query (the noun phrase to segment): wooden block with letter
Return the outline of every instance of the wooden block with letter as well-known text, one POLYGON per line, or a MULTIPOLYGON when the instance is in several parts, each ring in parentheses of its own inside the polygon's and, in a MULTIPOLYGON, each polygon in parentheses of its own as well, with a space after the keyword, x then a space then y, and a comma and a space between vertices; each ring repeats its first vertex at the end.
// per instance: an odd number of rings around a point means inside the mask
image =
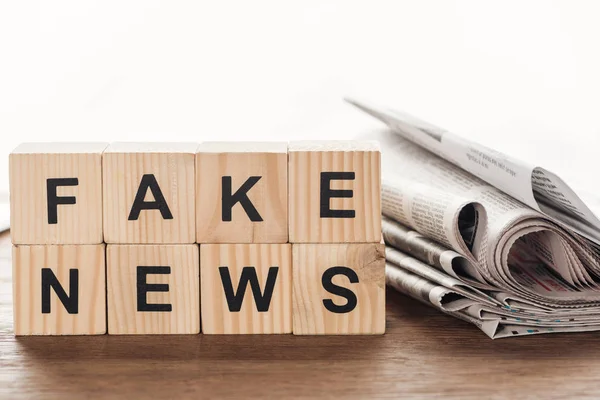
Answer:
POLYGON ((200 248, 201 258, 202 325, 204 334, 280 334, 292 332, 292 317, 291 294, 292 287, 291 264, 291 244, 202 244, 200 248))
POLYGON ((288 239, 288 205, 287 142, 243 142, 237 143, 215 142, 206 142, 200 145, 196 158, 196 216, 197 242, 202 243, 286 243, 288 239))
POLYGON ((104 244, 97 245, 14 245, 12 251, 13 273, 14 325, 15 335, 94 335, 106 333, 105 260, 104 244))
POLYGON ((194 161, 197 144, 191 143, 114 143, 107 148, 103 156, 103 179, 104 235, 106 243, 130 243, 158 244, 195 243, 195 199, 194 180, 195 172, 194 161))
POLYGON ((354 243, 379 242, 381 235, 381 212, 380 151, 377 142, 359 141, 346 141, 316 142, 292 142, 289 146, 289 195, 290 209, 289 234, 291 243, 354 243))
POLYGON ((378 243, 345 243, 343 244, 293 244, 293 332, 297 335, 338 334, 383 334, 385 330, 385 245, 378 243))
POLYGON ((197 334, 200 330, 199 264, 198 245, 107 245, 107 278, 108 334, 197 334))
POLYGON ((102 181, 101 156, 108 143, 24 143, 17 147, 9 156, 11 209, 11 236, 13 244, 98 244, 103 242, 102 227, 102 181))

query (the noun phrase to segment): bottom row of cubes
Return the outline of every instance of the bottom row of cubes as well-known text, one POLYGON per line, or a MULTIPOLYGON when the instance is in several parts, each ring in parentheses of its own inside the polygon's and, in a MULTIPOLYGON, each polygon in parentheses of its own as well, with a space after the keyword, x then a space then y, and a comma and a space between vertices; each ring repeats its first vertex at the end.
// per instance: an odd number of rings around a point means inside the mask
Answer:
POLYGON ((292 333, 301 335, 322 334, 383 334, 385 329, 385 266, 384 245, 377 243, 348 243, 344 244, 213 244, 191 245, 13 245, 14 330, 16 335, 121 334, 278 334, 292 333))

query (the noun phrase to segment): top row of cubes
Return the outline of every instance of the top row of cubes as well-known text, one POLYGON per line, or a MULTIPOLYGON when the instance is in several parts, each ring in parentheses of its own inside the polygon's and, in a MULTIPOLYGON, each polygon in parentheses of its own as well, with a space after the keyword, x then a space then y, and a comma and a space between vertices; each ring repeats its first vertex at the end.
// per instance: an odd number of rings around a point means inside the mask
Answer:
POLYGON ((353 141, 330 142, 259 142, 151 143, 26 143, 17 147, 10 155, 11 234, 13 244, 94 244, 103 242, 128 244, 213 243, 304 243, 380 242, 380 151, 377 142, 353 141))

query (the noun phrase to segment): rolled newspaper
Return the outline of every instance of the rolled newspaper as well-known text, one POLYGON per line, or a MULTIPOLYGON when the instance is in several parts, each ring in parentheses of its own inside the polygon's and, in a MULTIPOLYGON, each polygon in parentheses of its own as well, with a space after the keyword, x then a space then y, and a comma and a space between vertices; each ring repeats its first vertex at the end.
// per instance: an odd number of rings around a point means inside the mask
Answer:
POLYGON ((382 190, 383 236, 387 246, 387 279, 390 286, 454 316, 475 324, 493 338, 552 332, 600 330, 600 255, 597 249, 600 236, 590 210, 574 200, 566 185, 549 172, 541 169, 531 169, 513 160, 466 141, 444 131, 392 111, 367 109, 385 122, 393 129, 369 133, 366 137, 380 141, 384 151, 382 155, 382 190), (463 159, 457 156, 463 150, 490 164, 494 174, 472 166, 473 158, 463 159), (560 189, 564 191, 562 206, 557 197, 560 189), (541 187, 542 181, 555 187, 549 194, 549 186, 541 187), (501 174, 508 174, 514 178, 501 179, 501 174), (526 196, 527 189, 536 196, 526 196))

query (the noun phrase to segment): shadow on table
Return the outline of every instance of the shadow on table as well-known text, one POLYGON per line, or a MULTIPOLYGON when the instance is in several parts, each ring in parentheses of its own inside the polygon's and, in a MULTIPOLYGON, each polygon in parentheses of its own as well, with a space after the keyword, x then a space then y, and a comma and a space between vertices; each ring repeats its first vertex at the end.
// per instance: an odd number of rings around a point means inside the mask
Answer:
POLYGON ((39 397, 43 393, 64 397, 90 395, 115 396, 124 398, 243 397, 285 398, 293 394, 298 397, 313 398, 320 396, 370 398, 384 392, 390 397, 399 397, 401 393, 425 395, 470 390, 474 393, 489 393, 490 388, 497 384, 507 398, 514 395, 510 390, 528 384, 552 394, 551 385, 569 374, 587 375, 584 380, 592 385, 600 369, 596 361, 600 356, 600 335, 594 333, 543 335, 492 341, 475 327, 392 291, 387 292, 387 333, 383 336, 206 335, 31 337, 0 336, 0 352, 3 372, 0 376, 24 397, 39 397))
POLYGON ((387 330, 403 335, 405 345, 426 353, 434 353, 438 356, 443 355, 450 357, 476 357, 507 358, 513 359, 520 358, 525 360, 566 357, 571 358, 586 358, 595 359, 600 356, 600 332, 562 333, 526 336, 492 340, 475 326, 447 315, 413 299, 389 289, 386 294, 387 308, 387 330))
POLYGON ((308 336, 274 335, 167 335, 31 337, 20 337, 16 340, 22 353, 27 356, 49 360, 177 360, 181 361, 197 359, 208 360, 254 361, 317 360, 366 360, 381 359, 401 361, 418 356, 441 358, 468 357, 519 358, 530 359, 566 357, 600 358, 600 335, 596 333, 554 334, 492 340, 474 326, 446 315, 389 289, 387 295, 387 333, 382 336, 308 336))

